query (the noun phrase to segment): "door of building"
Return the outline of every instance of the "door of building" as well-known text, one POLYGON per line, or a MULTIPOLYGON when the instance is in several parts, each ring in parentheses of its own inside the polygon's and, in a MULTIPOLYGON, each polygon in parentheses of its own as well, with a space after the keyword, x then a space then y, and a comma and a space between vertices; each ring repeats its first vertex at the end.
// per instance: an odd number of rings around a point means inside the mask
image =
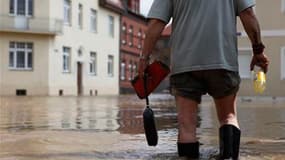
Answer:
POLYGON ((83 92, 82 77, 82 63, 81 62, 77 62, 77 90, 78 96, 81 96, 83 92))

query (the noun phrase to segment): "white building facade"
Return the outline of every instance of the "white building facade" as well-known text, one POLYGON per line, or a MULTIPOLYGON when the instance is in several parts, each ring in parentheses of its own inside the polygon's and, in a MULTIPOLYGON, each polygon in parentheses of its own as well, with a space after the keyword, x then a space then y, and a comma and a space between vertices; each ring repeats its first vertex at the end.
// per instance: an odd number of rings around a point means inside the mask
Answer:
POLYGON ((116 12, 100 7, 98 0, 88 0, 84 1, 80 0, 6 0, 0 2, 0 95, 117 95, 119 90, 118 84, 119 42, 119 27, 120 15, 116 12))

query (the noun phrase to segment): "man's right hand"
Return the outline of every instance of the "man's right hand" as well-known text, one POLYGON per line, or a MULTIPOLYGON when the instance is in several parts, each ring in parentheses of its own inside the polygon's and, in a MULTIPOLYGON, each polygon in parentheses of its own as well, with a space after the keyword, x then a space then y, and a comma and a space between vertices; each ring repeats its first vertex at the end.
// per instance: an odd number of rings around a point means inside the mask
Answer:
POLYGON ((269 61, 268 57, 263 53, 261 54, 257 54, 253 55, 250 66, 252 72, 252 69, 253 71, 255 65, 261 67, 265 73, 268 71, 269 61))
POLYGON ((147 67, 149 63, 149 57, 151 53, 155 47, 155 45, 160 36, 166 25, 167 24, 163 21, 158 19, 150 19, 148 23, 148 25, 145 38, 143 43, 142 54, 140 57, 139 63, 138 74, 139 72, 139 77, 143 77, 144 76, 144 72, 147 67))
POLYGON ((143 58, 141 57, 139 61, 139 68, 138 69, 139 77, 143 78, 144 74, 144 72, 149 64, 149 59, 147 58, 143 58))

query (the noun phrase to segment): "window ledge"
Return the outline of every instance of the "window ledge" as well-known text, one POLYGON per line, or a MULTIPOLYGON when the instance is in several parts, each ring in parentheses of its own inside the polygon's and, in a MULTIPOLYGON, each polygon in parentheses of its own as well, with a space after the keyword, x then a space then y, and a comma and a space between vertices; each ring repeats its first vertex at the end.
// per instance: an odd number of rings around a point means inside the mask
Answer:
POLYGON ((30 19, 34 18, 34 16, 28 15, 18 15, 9 13, 9 16, 14 17, 21 17, 32 18, 30 19))
POLYGON ((12 71, 33 71, 33 69, 31 68, 13 68, 9 67, 9 70, 12 71))
POLYGON ((67 74, 71 73, 71 71, 62 71, 62 73, 67 74))

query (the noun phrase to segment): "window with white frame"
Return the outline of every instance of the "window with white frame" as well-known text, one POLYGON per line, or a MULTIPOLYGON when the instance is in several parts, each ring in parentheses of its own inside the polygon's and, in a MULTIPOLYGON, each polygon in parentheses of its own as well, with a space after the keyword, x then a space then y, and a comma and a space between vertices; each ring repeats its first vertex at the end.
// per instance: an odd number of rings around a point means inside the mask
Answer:
POLYGON ((90 30, 93 32, 97 32, 97 11, 93 9, 91 9, 90 14, 90 30))
POLYGON ((239 69, 240 77, 246 79, 252 78, 251 77, 250 65, 252 57, 252 53, 251 49, 241 49, 243 50, 239 50, 238 60, 239 64, 239 69))
POLYGON ((142 30, 140 29, 139 28, 138 37, 141 37, 142 35, 142 30))
POLYGON ((63 56, 62 54, 63 58, 63 72, 68 72, 72 71, 70 70, 71 64, 70 66, 71 62, 71 48, 67 47, 63 47, 63 56))
POLYGON ((137 73, 137 64, 135 62, 133 65, 132 71, 133 69, 132 74, 132 79, 134 79, 134 78, 137 73))
POLYGON ((10 0, 10 8, 9 10, 10 14, 18 16, 18 15, 25 16, 33 16, 33 10, 34 4, 33 0, 10 0))
POLYGON ((139 38, 138 43, 138 47, 137 45, 138 49, 142 49, 142 31, 143 30, 139 29, 138 36, 139 38))
POLYGON ((133 33, 134 35, 133 31, 134 33, 133 28, 132 24, 129 28, 129 46, 132 47, 134 42, 134 36, 133 33))
POLYGON ((127 41, 127 27, 125 21, 122 26, 122 44, 125 45, 127 41))
POLYGON ((114 24, 115 26, 114 21, 114 17, 113 16, 109 16, 109 35, 112 37, 114 37, 114 28, 115 30, 114 24))
POLYGON ((64 0, 64 23, 67 25, 71 25, 71 13, 72 15, 71 10, 71 0, 64 0))
POLYGON ((125 80, 126 78, 126 65, 125 61, 122 61, 121 64, 121 70, 120 68, 121 74, 120 72, 121 77, 120 75, 121 80, 125 80))
POLYGON ((90 71, 89 69, 90 74, 95 75, 97 75, 97 56, 96 52, 90 52, 90 71))
POLYGON ((281 79, 284 80, 285 80, 285 48, 284 46, 281 50, 281 79))
POLYGON ((83 27, 83 8, 82 4, 79 4, 78 7, 78 25, 81 30, 83 27))
POLYGON ((31 70, 33 66, 33 43, 19 42, 10 42, 9 47, 9 68, 12 69, 27 70, 31 70))
POLYGON ((130 61, 128 66, 129 74, 129 80, 132 80, 133 69, 132 65, 133 67, 132 61, 130 61))
POLYGON ((108 76, 113 77, 114 75, 114 56, 110 55, 108 55, 108 60, 107 64, 108 62, 107 66, 108 76))

